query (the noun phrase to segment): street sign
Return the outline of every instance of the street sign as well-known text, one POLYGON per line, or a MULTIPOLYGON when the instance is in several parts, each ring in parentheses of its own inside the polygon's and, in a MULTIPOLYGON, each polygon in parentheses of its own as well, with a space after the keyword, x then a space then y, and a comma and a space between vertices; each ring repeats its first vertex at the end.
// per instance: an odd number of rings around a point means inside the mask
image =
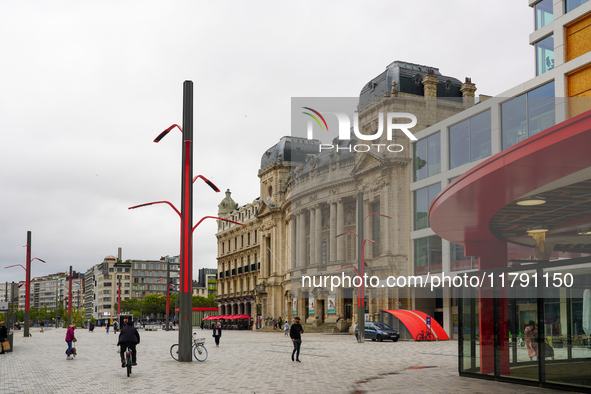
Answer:
POLYGON ((429 316, 427 316, 426 320, 426 324, 430 326, 431 324, 431 317, 429 316))
POLYGON ((0 311, 8 311, 9 309, 9 303, 7 302, 0 302, 0 311))

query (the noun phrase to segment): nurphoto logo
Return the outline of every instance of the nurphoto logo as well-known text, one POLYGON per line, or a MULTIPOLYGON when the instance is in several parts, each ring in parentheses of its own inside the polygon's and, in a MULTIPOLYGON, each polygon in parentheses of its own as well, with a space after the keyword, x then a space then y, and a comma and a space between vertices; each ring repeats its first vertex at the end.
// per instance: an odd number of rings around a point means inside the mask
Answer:
MULTIPOLYGON (((401 130, 411 141, 417 141, 417 138, 408 130, 417 124, 417 120, 416 116, 410 113, 396 112, 388 112, 386 115, 386 137, 388 141, 393 141, 393 130, 401 130), (393 119, 410 119, 410 123, 394 123, 393 119)), ((307 139, 313 139, 314 120, 318 124, 320 130, 328 132, 328 125, 324 116, 318 111, 309 107, 301 107, 310 112, 301 112, 309 117, 307 124, 307 139)), ((361 134, 358 123, 358 113, 353 113, 353 131, 356 137, 361 140, 368 140, 372 141, 380 138, 384 131, 384 117, 382 111, 378 115, 378 129, 373 135, 361 134)), ((351 124, 348 114, 341 112, 325 112, 325 114, 331 114, 337 117, 338 125, 338 136, 339 140, 346 140, 350 139, 350 134, 351 124)), ((338 146, 338 144, 319 144, 319 151, 335 149, 337 152, 341 150, 346 150, 358 152, 366 152, 370 150, 370 145, 366 144, 360 144, 344 146, 338 146)), ((370 144, 379 151, 386 150, 390 152, 400 152, 404 149, 401 144, 370 144)))

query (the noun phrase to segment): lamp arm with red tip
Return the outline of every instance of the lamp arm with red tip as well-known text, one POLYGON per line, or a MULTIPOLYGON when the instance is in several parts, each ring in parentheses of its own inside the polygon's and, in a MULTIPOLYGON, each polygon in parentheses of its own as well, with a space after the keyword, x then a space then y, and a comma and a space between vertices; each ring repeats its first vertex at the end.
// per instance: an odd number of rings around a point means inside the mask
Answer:
POLYGON ((181 218, 182 220, 182 215, 175 206, 171 203, 167 201, 158 201, 154 202, 146 203, 130 207, 127 209, 134 209, 146 206, 157 204, 163 204, 161 203, 168 204, 181 218))

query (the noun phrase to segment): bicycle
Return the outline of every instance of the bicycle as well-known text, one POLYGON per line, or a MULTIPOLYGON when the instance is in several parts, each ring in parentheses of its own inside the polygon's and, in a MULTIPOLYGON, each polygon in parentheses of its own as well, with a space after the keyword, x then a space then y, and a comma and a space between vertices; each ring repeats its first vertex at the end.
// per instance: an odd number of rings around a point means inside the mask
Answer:
POLYGON ((416 335, 415 340, 418 341, 433 341, 435 340, 435 336, 433 334, 430 329, 426 329, 428 330, 423 330, 418 334, 416 335))
MULTIPOLYGON (((193 333, 193 355, 197 361, 204 362, 207 358, 208 352, 204 345, 205 338, 196 338, 197 333, 193 333)), ((175 344, 171 346, 170 351, 171 357, 176 361, 178 361, 179 345, 175 344)))
POLYGON ((129 377, 131 373, 132 369, 132 358, 131 351, 130 347, 127 347, 125 351, 125 358, 127 370, 127 377, 129 377))

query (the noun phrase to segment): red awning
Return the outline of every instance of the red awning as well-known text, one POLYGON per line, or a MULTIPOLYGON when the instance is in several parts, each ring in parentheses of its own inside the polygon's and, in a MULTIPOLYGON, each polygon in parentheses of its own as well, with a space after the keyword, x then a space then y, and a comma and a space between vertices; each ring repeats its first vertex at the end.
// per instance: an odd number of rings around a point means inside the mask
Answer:
MULTIPOLYGON (((422 331, 426 329, 426 320, 429 315, 423 312, 415 310, 383 310, 383 311, 391 314, 400 320, 409 331, 414 339, 422 331)), ((438 340, 449 340, 449 336, 447 334, 435 319, 431 317, 431 330, 438 340)))

